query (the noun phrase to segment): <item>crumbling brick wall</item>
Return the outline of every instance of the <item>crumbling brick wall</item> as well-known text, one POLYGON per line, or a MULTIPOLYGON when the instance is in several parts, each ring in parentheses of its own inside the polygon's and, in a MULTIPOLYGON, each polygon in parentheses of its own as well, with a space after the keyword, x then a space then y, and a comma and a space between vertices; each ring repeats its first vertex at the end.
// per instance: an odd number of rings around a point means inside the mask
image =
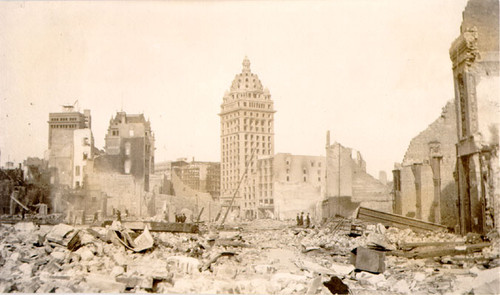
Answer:
POLYGON ((453 174, 455 170, 456 160, 456 150, 455 145, 457 141, 455 104, 450 100, 444 107, 440 117, 433 122, 428 127, 415 137, 411 141, 406 152, 402 163, 401 168, 396 168, 401 170, 401 205, 403 209, 402 215, 413 217, 418 216, 417 203, 420 207, 422 220, 434 222, 438 222, 451 227, 454 227, 457 221, 457 201, 455 180, 453 174), (435 176, 432 171, 431 162, 433 157, 440 157, 440 196, 438 201, 434 189, 434 180, 435 176), (420 172, 420 202, 417 201, 417 193, 415 185, 415 176, 411 166, 415 164, 421 165, 420 172), (439 222, 437 214, 438 212, 441 217, 439 222))

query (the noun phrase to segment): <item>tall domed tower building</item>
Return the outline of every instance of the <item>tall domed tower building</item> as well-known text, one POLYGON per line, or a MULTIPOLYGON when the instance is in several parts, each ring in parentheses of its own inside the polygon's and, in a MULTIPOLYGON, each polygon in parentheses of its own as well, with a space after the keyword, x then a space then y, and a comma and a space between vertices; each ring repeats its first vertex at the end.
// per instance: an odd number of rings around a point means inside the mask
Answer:
POLYGON ((250 176, 255 172, 257 159, 264 157, 272 157, 274 153, 274 109, 269 90, 263 88, 262 84, 257 75, 250 71, 250 62, 246 56, 242 64, 242 72, 236 75, 229 90, 224 95, 220 113, 221 125, 221 202, 225 208, 231 207, 231 211, 239 210, 240 217, 252 219, 257 217, 258 195, 258 184, 250 176))

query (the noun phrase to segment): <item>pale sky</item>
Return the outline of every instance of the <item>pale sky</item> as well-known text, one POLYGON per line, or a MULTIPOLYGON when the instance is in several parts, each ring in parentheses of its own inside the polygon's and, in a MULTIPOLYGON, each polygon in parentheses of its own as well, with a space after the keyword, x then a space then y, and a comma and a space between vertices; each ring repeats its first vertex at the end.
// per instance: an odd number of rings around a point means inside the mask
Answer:
POLYGON ((205 161, 220 161, 220 123, 218 115, 224 92, 228 90, 235 75, 240 72, 245 54, 250 59, 252 70, 269 90, 275 105, 275 151, 303 155, 325 155, 326 131, 331 130, 332 140, 360 151, 367 163, 368 172, 377 178, 379 170, 385 170, 390 178, 394 162, 401 162, 410 141, 438 117, 444 104, 454 97, 451 64, 448 53, 451 42, 458 36, 465 0, 378 0, 348 0, 338 1, 152 1, 0 2, 0 138, 1 166, 9 159, 17 163, 29 156, 43 157, 48 145, 48 113, 60 111, 61 106, 78 100, 81 111, 91 108, 93 131, 96 147, 102 149, 110 118, 122 109, 128 113, 143 113, 150 119, 156 138, 156 162, 184 157, 205 161))

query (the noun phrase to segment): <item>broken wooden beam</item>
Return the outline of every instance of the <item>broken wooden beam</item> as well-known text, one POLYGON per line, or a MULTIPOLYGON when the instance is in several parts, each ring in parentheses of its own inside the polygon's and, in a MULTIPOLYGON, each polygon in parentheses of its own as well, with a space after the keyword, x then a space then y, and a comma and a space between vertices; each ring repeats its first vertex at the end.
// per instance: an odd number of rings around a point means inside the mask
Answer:
POLYGON ((486 247, 491 246, 491 243, 487 242, 483 243, 473 244, 457 246, 439 247, 428 248, 420 249, 416 249, 412 251, 392 251, 387 254, 392 255, 403 257, 418 259, 434 257, 462 255, 480 251, 486 247))
POLYGON ((380 223, 386 226, 392 226, 402 228, 410 228, 416 232, 431 231, 447 230, 446 226, 438 224, 412 218, 406 217, 401 215, 393 214, 371 209, 363 207, 359 207, 357 215, 358 219, 369 222, 380 223))
POLYGON ((397 248, 405 250, 410 250, 419 247, 433 247, 452 246, 456 246, 463 245, 466 243, 463 241, 461 242, 422 242, 406 243, 404 242, 399 244, 397 248))
MULTIPOLYGON (((136 231, 140 231, 144 230, 145 226, 148 225, 149 227, 149 231, 154 232, 171 232, 194 233, 199 233, 199 227, 197 224, 189 223, 176 223, 164 222, 142 221, 124 221, 120 223, 125 227, 132 230, 136 231)), ((103 226, 107 225, 111 225, 112 221, 108 221, 103 222, 103 226)))

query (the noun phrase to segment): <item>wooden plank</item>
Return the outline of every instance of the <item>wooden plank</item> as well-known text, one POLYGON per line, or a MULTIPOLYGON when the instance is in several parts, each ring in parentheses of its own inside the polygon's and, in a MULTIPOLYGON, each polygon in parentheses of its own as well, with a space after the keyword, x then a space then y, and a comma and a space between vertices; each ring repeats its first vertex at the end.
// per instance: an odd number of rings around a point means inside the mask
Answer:
POLYGON ((150 231, 155 232, 173 232, 194 233, 198 233, 199 229, 198 225, 190 223, 177 223, 157 222, 125 221, 121 223, 123 226, 132 230, 143 230, 146 224, 148 224, 150 231))
POLYGON ((481 249, 486 247, 491 246, 491 243, 479 243, 477 244, 471 244, 464 247, 449 246, 447 247, 438 247, 429 249, 412 251, 392 251, 387 254, 391 255, 417 259, 446 256, 452 256, 468 254, 469 253, 481 251, 481 249))
POLYGON ((370 222, 381 223, 387 226, 391 226, 403 228, 410 228, 415 231, 428 231, 447 230, 446 226, 434 223, 424 221, 399 215, 384 212, 363 207, 359 207, 358 211, 357 218, 361 220, 370 222))
POLYGON ((14 190, 10 196, 10 198, 18 204, 24 209, 29 212, 30 212, 32 211, 23 204, 14 196, 15 192, 14 190))
POLYGON ((463 245, 466 243, 464 242, 416 242, 412 243, 402 243, 397 247, 400 249, 412 249, 418 247, 426 247, 430 246, 435 247, 450 246, 454 246, 463 245))

